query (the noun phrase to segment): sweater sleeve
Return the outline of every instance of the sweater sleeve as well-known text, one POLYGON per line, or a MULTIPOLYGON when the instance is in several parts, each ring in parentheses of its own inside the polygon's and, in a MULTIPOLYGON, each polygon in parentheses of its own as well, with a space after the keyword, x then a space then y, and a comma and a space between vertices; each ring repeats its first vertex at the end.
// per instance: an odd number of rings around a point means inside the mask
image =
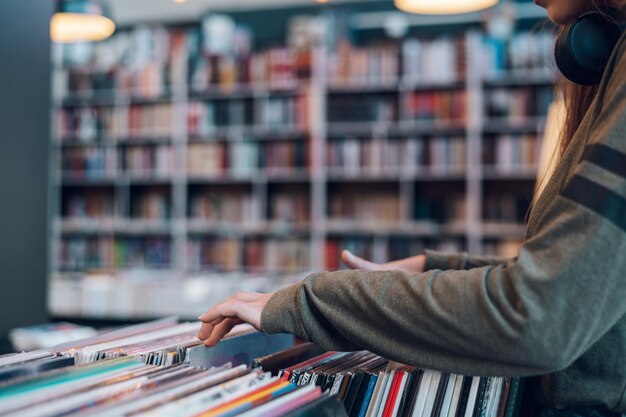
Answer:
POLYGON ((494 265, 503 264, 510 260, 510 258, 494 256, 471 256, 466 252, 454 253, 431 250, 427 249, 423 251, 426 258, 424 268, 425 271, 436 269, 446 270, 450 269, 461 270, 490 265, 494 265))
POLYGON ((626 61, 621 50, 619 62, 612 62, 614 70, 605 92, 597 98, 602 104, 594 120, 583 156, 560 193, 537 219, 537 233, 525 242, 516 258, 507 262, 464 270, 433 270, 417 274, 394 271, 343 271, 310 275, 300 283, 277 292, 262 311, 261 326, 265 332, 290 332, 332 350, 366 349, 398 361, 463 374, 520 376, 549 373, 566 367, 582 354, 626 314, 626 256, 626 93, 626 61))

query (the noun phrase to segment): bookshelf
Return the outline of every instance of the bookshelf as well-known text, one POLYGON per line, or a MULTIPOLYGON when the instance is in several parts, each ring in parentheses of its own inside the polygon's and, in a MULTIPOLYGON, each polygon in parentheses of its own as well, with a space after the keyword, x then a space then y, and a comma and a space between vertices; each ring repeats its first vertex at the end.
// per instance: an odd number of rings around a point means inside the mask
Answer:
POLYGON ((454 251, 512 254, 523 237, 525 211, 532 195, 539 156, 540 140, 554 80, 549 57, 551 34, 520 32, 507 42, 493 41, 475 27, 444 35, 415 37, 356 45, 343 40, 332 48, 318 40, 299 48, 281 46, 224 53, 204 53, 199 24, 180 27, 132 28, 95 47, 92 58, 80 66, 68 64, 67 52, 57 46, 54 59, 53 151, 55 214, 52 224, 50 310, 54 316, 114 318, 161 316, 168 313, 193 318, 208 305, 239 289, 270 290, 300 278, 309 271, 339 269, 338 253, 343 247, 379 262, 415 254, 426 247, 454 251), (139 47, 144 61, 134 62, 128 50, 139 47))

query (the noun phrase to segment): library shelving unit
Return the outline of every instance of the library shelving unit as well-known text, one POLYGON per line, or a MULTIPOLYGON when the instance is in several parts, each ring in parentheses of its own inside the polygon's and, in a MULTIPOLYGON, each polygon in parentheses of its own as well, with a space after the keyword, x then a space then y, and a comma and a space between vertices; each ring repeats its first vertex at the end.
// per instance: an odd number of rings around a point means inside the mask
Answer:
POLYGON ((124 31, 86 51, 55 46, 54 67, 52 213, 51 231, 49 308, 56 317, 143 318, 173 314, 195 318, 205 307, 239 289, 268 290, 293 281, 308 271, 339 269, 339 252, 343 247, 379 262, 414 254, 426 247, 475 253, 512 253, 523 237, 525 212, 532 197, 542 131, 554 81, 549 54, 552 35, 546 32, 520 32, 507 41, 494 41, 475 28, 450 35, 422 36, 357 46, 343 40, 330 48, 323 42, 309 42, 305 48, 275 47, 252 52, 206 53, 198 24, 179 27, 140 27, 124 31), (82 53, 93 54, 79 65, 71 62, 82 53))

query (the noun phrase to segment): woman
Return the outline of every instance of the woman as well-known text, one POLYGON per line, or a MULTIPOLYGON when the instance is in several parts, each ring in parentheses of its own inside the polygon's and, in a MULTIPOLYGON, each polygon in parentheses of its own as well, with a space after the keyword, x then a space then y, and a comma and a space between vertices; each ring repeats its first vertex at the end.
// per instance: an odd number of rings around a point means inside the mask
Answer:
MULTIPOLYGON (((246 322, 267 333, 290 332, 330 350, 368 350, 405 363, 461 374, 512 376, 542 375, 532 382, 536 396, 545 406, 540 415, 592 415, 613 416, 626 411, 626 230, 626 36, 621 36, 610 58, 598 87, 569 86, 565 89, 568 111, 558 166, 534 204, 527 226, 526 240, 515 259, 501 259, 426 251, 424 255, 378 266, 343 252, 344 263, 359 270, 317 273, 292 286, 271 294, 241 293, 210 309, 200 318, 204 323, 198 337, 208 345, 216 344, 235 324, 246 322)), ((623 10, 626 0, 613 3, 584 0, 535 0, 556 24, 565 24, 588 10, 610 6, 623 10)))

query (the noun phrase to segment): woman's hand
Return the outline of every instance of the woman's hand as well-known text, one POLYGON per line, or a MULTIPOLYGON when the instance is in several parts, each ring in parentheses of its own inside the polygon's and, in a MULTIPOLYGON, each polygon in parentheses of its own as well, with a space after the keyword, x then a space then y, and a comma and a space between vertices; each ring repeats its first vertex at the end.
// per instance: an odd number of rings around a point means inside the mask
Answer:
POLYGON ((263 293, 239 292, 234 295, 225 301, 212 307, 198 319, 203 322, 197 337, 207 346, 214 346, 236 325, 244 323, 250 323, 256 330, 261 330, 261 312, 273 294, 274 293, 263 293))
POLYGON ((359 257, 353 254, 347 250, 343 250, 341 256, 342 260, 346 266, 352 269, 377 270, 401 270, 413 273, 423 272, 425 261, 425 255, 419 255, 395 261, 380 264, 369 261, 359 257))

